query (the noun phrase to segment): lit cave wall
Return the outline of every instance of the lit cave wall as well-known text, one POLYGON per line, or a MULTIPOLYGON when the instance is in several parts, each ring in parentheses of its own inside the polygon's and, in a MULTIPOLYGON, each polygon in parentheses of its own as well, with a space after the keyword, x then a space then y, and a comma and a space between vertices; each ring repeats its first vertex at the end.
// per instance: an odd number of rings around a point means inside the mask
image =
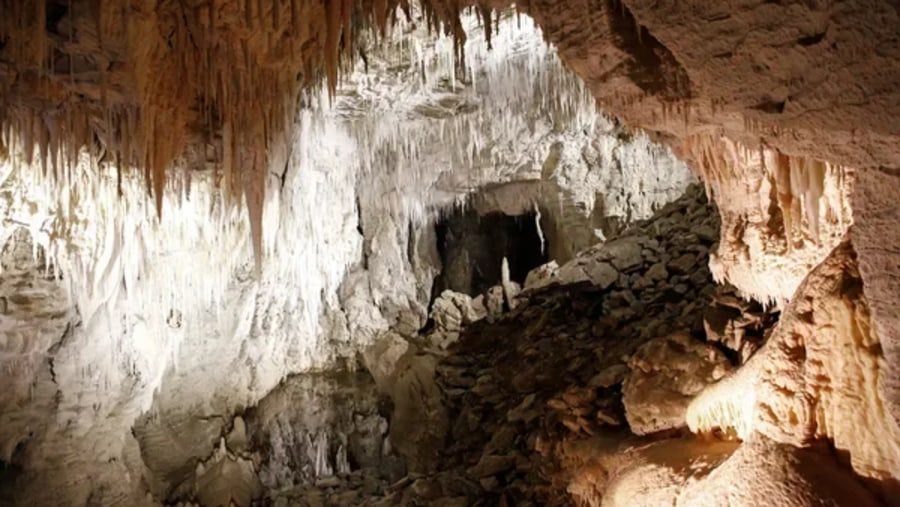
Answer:
POLYGON ((593 101, 576 77, 565 71, 530 19, 503 15, 488 51, 476 17, 466 17, 468 75, 456 74, 452 39, 425 37, 425 27, 403 26, 382 50, 370 52, 366 63, 344 77, 333 105, 317 94, 298 115, 296 131, 273 146, 265 206, 262 269, 255 273, 246 208, 227 207, 214 187, 209 170, 192 171, 190 180, 172 181, 159 219, 139 180, 117 181, 114 170, 84 156, 80 167, 55 182, 26 166, 15 152, 2 167, 2 315, 4 372, 7 387, 0 396, 0 447, 7 482, 4 497, 36 504, 142 504, 183 497, 190 488, 202 488, 204 472, 222 469, 196 463, 223 463, 218 436, 232 429, 231 415, 254 406, 289 374, 336 367, 367 347, 414 335, 427 322, 433 279, 442 271, 433 224, 439 215, 485 185, 524 182, 528 189, 503 195, 501 205, 533 210, 536 203, 559 224, 582 224, 571 229, 578 245, 591 244, 598 236, 590 221, 598 194, 604 197, 604 215, 638 218, 679 194, 694 177, 668 151, 640 135, 623 139, 616 125, 595 112, 593 101))
POLYGON ((900 496, 900 326, 898 319, 900 132, 900 9, 884 0, 723 2, 679 1, 524 2, 510 10, 504 2, 392 2, 314 1, 182 2, 0 1, 0 386, 0 505, 92 505, 515 506, 894 506, 900 496))

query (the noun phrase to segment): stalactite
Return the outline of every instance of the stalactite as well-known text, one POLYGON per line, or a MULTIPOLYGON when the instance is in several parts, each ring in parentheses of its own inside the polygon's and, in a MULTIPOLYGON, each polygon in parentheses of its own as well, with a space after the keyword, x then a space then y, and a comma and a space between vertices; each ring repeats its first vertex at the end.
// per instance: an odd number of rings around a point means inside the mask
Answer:
POLYGON ((372 14, 375 27, 377 28, 383 37, 386 36, 387 23, 388 17, 388 0, 373 0, 372 14))
POLYGON ((781 153, 775 153, 774 163, 771 168, 774 178, 778 199, 778 205, 782 213, 785 236, 787 243, 787 247, 789 251, 793 248, 793 243, 792 239, 794 231, 794 216, 793 212, 794 206, 794 195, 791 189, 790 158, 781 153))
POLYGON ((827 183, 829 179, 838 182, 847 169, 839 166, 831 166, 822 161, 799 157, 793 157, 769 148, 760 147, 757 155, 741 144, 710 134, 689 136, 685 142, 685 150, 696 162, 694 166, 700 174, 709 195, 714 198, 735 191, 722 192, 725 185, 740 185, 742 171, 765 171, 775 190, 777 205, 782 217, 785 243, 789 252, 805 241, 810 241, 816 245, 820 244, 824 218, 835 223, 842 221, 846 213, 842 208, 844 204, 841 199, 828 198, 827 183))
POLYGON ((486 41, 488 49, 492 49, 491 37, 493 32, 491 14, 492 16, 492 10, 489 5, 481 4, 479 7, 480 14, 482 18, 484 26, 485 36, 486 41))
MULTIPOLYGON (((43 169, 74 166, 81 146, 92 146, 99 136, 109 156, 124 171, 133 166, 143 174, 150 194, 164 193, 172 164, 194 142, 197 131, 206 144, 220 136, 231 138, 231 144, 217 161, 231 202, 240 203, 246 182, 258 190, 257 178, 244 178, 232 173, 245 171, 264 175, 264 167, 243 168, 236 165, 248 143, 266 142, 291 125, 290 112, 301 89, 311 89, 323 76, 333 96, 343 60, 354 54, 359 20, 370 19, 383 36, 397 7, 409 15, 409 4, 404 0, 329 0, 325 2, 247 0, 240 2, 213 0, 193 9, 176 2, 102 0, 96 21, 100 99, 95 104, 75 95, 75 65, 70 51, 62 54, 68 60, 68 85, 40 77, 33 83, 0 79, 0 121, 8 144, 19 144, 28 164, 36 151, 43 169), (133 74, 111 67, 112 60, 103 54, 109 47, 125 57, 133 74), (128 97, 113 93, 113 71, 117 80, 133 77, 126 85, 136 93, 128 97), (47 104, 60 105, 57 120, 43 119, 42 113, 47 104), (235 128, 248 142, 235 143, 235 128), (361 9, 372 13, 369 19, 360 15, 361 9), (263 107, 261 116, 253 109, 263 107)), ((0 4, 0 39, 7 41, 0 50, 0 59, 23 71, 37 70, 35 77, 54 74, 45 30, 46 2, 3 0, 0 4)), ((461 7, 454 2, 432 0, 424 3, 430 24, 462 41, 465 36, 458 19, 461 7)), ((483 7, 488 37, 492 34, 490 11, 483 7)), ((70 22, 68 46, 80 44, 70 22)), ((253 156, 254 165, 266 166, 268 158, 253 156)), ((462 62, 464 47, 458 42, 456 57, 462 62)), ((160 207, 164 200, 157 194, 154 199, 160 207)))
MULTIPOLYGON (((266 107, 262 100, 284 85, 270 81, 266 68, 261 78, 228 82, 233 75, 228 65, 250 66, 255 42, 247 39, 245 47, 214 36, 208 26, 191 35, 201 47, 212 47, 222 58, 197 57, 195 73, 209 77, 200 83, 207 111, 197 111, 197 122, 210 115, 223 127, 210 135, 217 170, 192 172, 190 180, 142 178, 141 173, 113 171, 130 165, 141 171, 166 158, 165 146, 175 146, 177 140, 164 121, 166 113, 163 103, 147 110, 113 102, 111 114, 121 159, 113 168, 79 149, 60 139, 90 133, 87 124, 67 119, 65 112, 55 117, 21 116, 28 137, 62 160, 75 156, 79 165, 61 170, 55 187, 69 189, 57 196, 46 194, 40 200, 55 210, 47 244, 50 263, 59 263, 73 287, 73 296, 86 309, 94 308, 92 300, 111 290, 112 279, 153 310, 176 307, 187 313, 190 308, 218 304, 233 273, 247 258, 251 237, 254 251, 286 257, 294 246, 286 245, 281 235, 263 235, 252 224, 265 222, 267 230, 289 219, 265 207, 273 200, 259 198, 268 165, 259 163, 272 154, 271 134, 295 119, 293 106, 266 107), (214 259, 197 261, 215 267, 214 271, 174 272, 165 257, 204 259, 203 252, 216 252, 214 259), (161 206, 148 197, 146 181, 166 183, 161 206), (69 238, 100 237, 104 247, 69 243, 69 238), (107 269, 110 244, 115 246, 119 272, 107 269), (250 109, 240 107, 243 102, 256 105, 250 109), (96 224, 102 231, 85 231, 96 224), (252 199, 265 206, 255 208, 252 199)), ((509 19, 493 27, 494 50, 489 52, 481 39, 466 42, 473 69, 485 69, 477 85, 496 107, 435 122, 423 131, 423 122, 405 122, 401 116, 363 125, 354 122, 354 157, 358 156, 359 171, 401 171, 411 179, 402 183, 427 188, 433 167, 423 165, 431 146, 440 142, 460 147, 452 164, 468 160, 477 167, 467 184, 473 187, 490 172, 488 164, 500 158, 493 143, 512 143, 510 136, 545 126, 524 121, 525 107, 537 109, 536 117, 581 125, 589 132, 595 119, 595 104, 582 83, 573 75, 547 69, 559 69, 552 49, 537 42, 511 63, 509 49, 536 27, 528 19, 518 31, 509 19), (529 87, 512 87, 507 84, 524 76, 529 87)), ((453 35, 439 37, 434 46, 424 50, 388 39, 422 68, 421 91, 434 90, 455 66, 453 35)), ((322 287, 313 281, 298 281, 309 268, 307 259, 284 269, 282 278, 302 287, 303 301, 317 301, 322 287)), ((421 224, 431 213, 408 196, 395 196, 397 206, 421 224)), ((308 305, 307 329, 297 331, 315 336, 320 306, 308 305)), ((156 22, 130 26, 130 37, 139 38, 156 22)), ((336 178, 334 188, 352 188, 357 170, 353 165, 351 180, 336 178)), ((323 231, 310 228, 309 244, 319 244, 323 231)), ((343 274, 339 265, 325 277, 337 284, 343 274)), ((460 25, 467 31, 477 30, 473 16, 460 25)), ((203 10, 202 23, 219 23, 203 10)), ((19 144, 23 136, 10 133, 3 136, 19 144)), ((149 89, 156 83, 149 75, 141 84, 149 89)), ((436 200, 437 191, 421 196, 424 201, 436 200)), ((331 113, 319 109, 316 122, 331 113)), ((72 116, 90 111, 71 107, 72 116)), ((290 163, 306 164, 308 157, 290 163)), ((315 37, 315 27, 309 27, 310 37, 315 37)))

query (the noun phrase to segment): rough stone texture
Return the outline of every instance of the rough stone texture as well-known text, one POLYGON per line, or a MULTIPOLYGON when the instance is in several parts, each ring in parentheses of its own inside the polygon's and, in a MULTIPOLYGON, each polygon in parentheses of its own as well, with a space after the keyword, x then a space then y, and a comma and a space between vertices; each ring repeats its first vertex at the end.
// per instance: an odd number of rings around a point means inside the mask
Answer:
POLYGON ((3 376, 9 380, 0 393, 0 406, 6 407, 0 416, 0 422, 7 433, 0 456, 5 462, 12 462, 18 445, 28 439, 30 422, 23 412, 34 396, 34 386, 44 386, 51 393, 55 391, 51 372, 45 372, 47 353, 59 348, 71 333, 72 308, 64 287, 43 262, 43 254, 32 242, 26 231, 20 230, 13 233, 17 238, 6 244, 0 257, 0 292, 5 295, 0 296, 0 353, 3 376), (39 383, 39 377, 48 377, 39 383))
POLYGON ((880 505, 877 499, 858 481, 844 471, 834 457, 822 450, 801 449, 761 439, 745 443, 737 448, 735 443, 720 442, 711 443, 674 439, 631 448, 617 455, 596 445, 581 449, 569 449, 574 454, 583 454, 592 450, 600 453, 587 459, 575 473, 569 490, 584 506, 599 507, 672 505, 677 506, 759 506, 770 505, 806 507, 826 505, 851 507, 880 505))
POLYGON ((569 442, 563 445, 562 455, 569 461, 575 463, 571 481, 567 489, 580 506, 639 506, 678 505, 677 500, 683 486, 704 477, 717 466, 731 455, 737 445, 728 442, 703 443, 686 440, 671 439, 643 445, 617 446, 606 440, 586 443, 569 442))
MULTIPOLYGON (((449 421, 448 443, 428 476, 439 481, 451 476, 470 483, 463 505, 493 504, 524 505, 571 505, 572 498, 565 492, 575 480, 571 475, 574 466, 556 447, 570 441, 589 442, 604 438, 625 449, 637 442, 631 432, 642 433, 645 428, 626 419, 627 402, 623 407, 623 380, 627 385, 629 376, 640 376, 644 391, 652 395, 646 383, 663 375, 631 373, 627 365, 659 365, 655 343, 669 343, 668 336, 681 355, 676 354, 671 376, 662 381, 656 401, 674 398, 682 410, 669 427, 681 426, 688 397, 716 378, 710 370, 724 366, 724 356, 697 339, 703 335, 702 317, 707 304, 712 304, 713 284, 705 262, 692 262, 688 271, 656 284, 640 286, 645 273, 664 258, 668 261, 700 246, 684 233, 695 228, 718 226, 712 209, 706 204, 699 186, 690 188, 686 196, 660 210, 651 221, 639 223, 605 245, 597 245, 579 254, 567 264, 589 273, 596 265, 627 266, 612 286, 596 285, 579 277, 572 280, 557 272, 543 289, 526 289, 515 308, 461 327, 458 341, 441 354, 435 376, 449 421), (675 369, 682 366, 687 374, 675 381, 675 369), (685 394, 669 391, 666 382, 682 389, 685 394), (674 289, 683 284, 683 295, 674 289), (701 371, 689 372, 696 365, 701 371)), ((428 340, 442 344, 445 331, 436 325, 428 340)))
POLYGON ((301 382, 279 387, 246 416, 246 436, 241 438, 240 419, 211 423, 219 448, 198 441, 200 463, 170 495, 215 503, 265 496, 277 505, 414 505, 427 503, 468 506, 484 501, 520 505, 648 505, 726 505, 730 502, 752 505, 774 498, 789 505, 878 505, 845 464, 819 448, 821 437, 833 438, 838 449, 849 449, 852 468, 890 499, 891 447, 870 445, 874 434, 842 429, 835 414, 855 413, 890 443, 892 431, 885 411, 859 409, 853 396, 828 394, 822 379, 832 378, 829 389, 861 382, 866 393, 875 393, 876 368, 851 368, 833 363, 829 350, 857 351, 861 363, 877 362, 877 352, 865 330, 868 319, 848 248, 837 251, 802 285, 781 326, 735 376, 716 385, 691 406, 720 419, 702 419, 722 437, 739 436, 743 444, 693 439, 652 441, 633 436, 681 426, 686 399, 720 376, 727 362, 716 341, 736 354, 737 328, 763 341, 774 318, 757 306, 738 300, 733 288, 713 286, 706 262, 717 222, 699 187, 692 187, 685 196, 606 244, 583 251, 567 264, 577 276, 568 281, 559 271, 549 277, 549 286, 517 295, 515 307, 503 305, 504 290, 497 286, 501 307, 491 317, 472 311, 472 298, 446 292, 433 312, 436 325, 423 340, 424 349, 397 336, 374 345, 363 355, 376 377, 365 389, 347 388, 350 401, 366 395, 366 402, 344 410, 341 400, 316 401, 317 389, 301 382), (803 342, 810 365, 769 374, 762 366, 786 365, 797 358, 796 347, 774 354, 789 336, 817 337, 803 342), (718 391, 737 401, 776 400, 746 410, 762 422, 724 424, 742 407, 723 407, 718 391), (784 397, 784 379, 796 380, 809 375, 802 400, 818 400, 815 411, 784 397), (623 266, 614 282, 595 285, 581 276, 600 266, 623 266), (375 385, 392 400, 390 424, 373 413, 375 385), (460 338, 448 351, 426 348, 453 334, 460 338), (416 473, 403 477, 393 455, 399 453, 416 473), (710 311, 729 309, 724 327, 715 327, 710 311), (859 351, 840 344, 858 335, 859 351), (652 413, 674 400, 672 414, 652 413), (350 414, 368 411, 373 418, 348 418, 350 414), (739 379, 763 371, 749 383, 739 379))
POLYGON ((676 334, 668 337, 659 338, 642 345, 629 361, 631 372, 623 384, 623 403, 630 428, 633 433, 641 435, 682 427, 686 424, 685 417, 688 405, 695 395, 708 385, 720 380, 732 367, 720 350, 696 340, 687 334, 676 334))
POLYGON ((379 393, 371 376, 365 372, 307 373, 288 378, 245 415, 250 449, 264 450, 264 457, 258 464, 260 479, 269 491, 316 481, 323 477, 348 473, 347 464, 351 462, 358 468, 381 468, 388 469, 389 444, 384 443, 388 432, 388 421, 379 411, 379 393))
POLYGON ((829 439, 848 461, 853 470, 890 500, 900 494, 896 478, 900 472, 900 427, 891 415, 880 388, 888 362, 876 330, 871 324, 868 304, 858 270, 856 255, 847 240, 804 280, 767 344, 732 376, 709 388, 690 404, 687 418, 691 429, 733 431, 742 439, 751 440, 757 432, 776 442, 806 447, 821 439, 829 439))
POLYGON ((764 302, 782 303, 789 300, 807 273, 825 258, 842 239, 853 220, 850 199, 855 171, 846 167, 834 166, 813 160, 787 156, 766 148, 749 148, 725 139, 713 140, 703 137, 699 147, 691 146, 691 154, 706 163, 698 168, 709 172, 703 179, 718 206, 723 223, 719 245, 711 260, 711 268, 717 280, 726 280, 740 289, 743 294, 764 302))
MULTIPOLYGON (((893 199, 893 171, 899 167, 900 93, 894 85, 900 78, 900 47, 896 35, 900 14, 892 2, 877 0, 831 3, 787 2, 724 2, 712 7, 700 0, 660 2, 641 0, 607 1, 587 8, 560 7, 558 2, 538 0, 524 6, 558 47, 562 59, 585 81, 604 108, 631 125, 655 132, 676 147, 711 184, 717 169, 715 158, 729 155, 721 146, 706 158, 691 149, 693 135, 712 133, 713 143, 740 144, 754 151, 760 146, 770 158, 786 155, 829 162, 859 169, 862 186, 855 201, 860 261, 873 304, 875 325, 881 331, 889 359, 882 388, 896 418, 900 419, 900 343, 891 311, 879 307, 894 307, 900 299, 896 283, 886 282, 897 257, 876 238, 893 242, 897 233, 859 220, 879 222, 886 208, 875 203, 893 199)), ((841 235, 840 227, 828 236, 833 243, 823 242, 794 253, 779 248, 774 230, 753 218, 779 202, 776 195, 765 196, 762 170, 721 179, 735 185, 749 184, 749 193, 722 192, 724 244, 749 245, 751 256, 743 248, 725 249, 717 272, 757 298, 787 300, 807 271, 821 261, 841 235), (769 287, 756 285, 755 279, 774 279, 769 287), (750 218, 748 231, 727 226, 746 222, 750 218), (793 261, 783 263, 778 259, 785 255, 793 261), (728 216, 746 217, 736 221, 728 216)), ((837 223, 846 228, 846 215, 837 223)))
POLYGON ((744 364, 768 338, 773 324, 778 318, 778 312, 771 308, 767 309, 757 302, 743 299, 739 297, 735 288, 723 285, 716 288, 712 302, 704 312, 704 324, 707 341, 720 344, 737 359, 740 364, 744 364))
POLYGON ((884 390, 883 401, 889 404, 889 410, 900 425, 900 316, 897 311, 900 287, 900 215, 900 209, 895 190, 900 182, 900 174, 896 169, 880 168, 861 173, 855 186, 853 204, 856 225, 851 230, 850 238, 857 254, 860 274, 864 284, 863 289, 871 313, 874 332, 883 350, 885 366, 879 378, 879 388, 884 390))
POLYGON ((367 74, 363 64, 345 78, 331 109, 308 100, 292 135, 272 142, 265 210, 264 261, 260 272, 254 272, 248 215, 225 207, 208 171, 200 169, 165 195, 161 221, 140 180, 124 178, 120 189, 113 171, 92 172, 86 155, 64 184, 66 193, 2 148, 0 237, 23 266, 47 305, 18 285, 24 274, 4 269, 0 281, 10 318, 36 332, 27 343, 11 337, 2 370, 16 372, 12 388, 0 396, 0 446, 18 474, 20 495, 57 506, 61 499, 140 505, 148 499, 128 496, 146 485, 161 498, 183 474, 184 460, 199 460, 212 452, 221 427, 233 413, 258 402, 288 374, 333 365, 380 340, 414 334, 426 321, 433 277, 439 270, 432 224, 440 211, 491 185, 479 212, 537 208, 561 255, 595 241, 594 227, 611 214, 626 220, 647 216, 655 206, 680 193, 691 177, 684 165, 643 136, 626 137, 613 122, 596 115, 590 98, 525 19, 520 30, 509 17, 500 24, 490 53, 473 15, 464 19, 471 36, 465 48, 478 80, 454 80, 453 41, 424 39, 425 24, 397 31, 384 53, 369 51, 367 74), (47 280, 40 262, 29 264, 31 245, 15 230, 27 230, 61 280, 47 280), (418 56, 403 41, 410 37, 425 41, 418 56), (25 308, 54 318, 39 321, 19 312, 25 308), (21 307, 15 302, 20 293, 32 302, 21 307), (544 101, 552 92, 562 100, 544 101))
MULTIPOLYGON (((526 280, 526 289, 535 289, 556 283, 572 284, 582 282, 588 282, 606 289, 614 283, 621 289, 629 288, 644 289, 652 286, 671 285, 673 290, 682 282, 689 280, 688 273, 693 274, 700 268, 705 269, 714 240, 702 240, 692 231, 718 227, 718 218, 710 214, 705 205, 699 204, 697 193, 702 190, 693 185, 681 200, 666 205, 655 214, 653 221, 639 226, 632 226, 610 241, 595 245, 578 253, 573 259, 558 267, 552 263, 535 269, 526 280), (665 279, 659 276, 665 272, 665 279)), ((633 297, 626 292, 621 294, 630 304, 633 297)))
MULTIPOLYGON (((747 182, 745 191, 717 191, 726 233, 713 269, 746 293, 762 299, 787 300, 809 269, 823 259, 848 224, 843 201, 823 201, 814 185, 797 194, 765 190, 761 168, 738 174, 720 171, 726 146, 763 147, 768 158, 787 156, 804 163, 820 159, 859 170, 851 230, 875 333, 856 332, 847 322, 866 323, 870 320, 834 307, 822 313, 822 327, 831 326, 830 317, 844 323, 840 336, 824 335, 837 344, 855 336, 868 346, 849 347, 869 369, 847 368, 846 375, 861 377, 870 390, 849 389, 840 400, 862 399, 900 414, 899 342, 895 311, 898 300, 894 168, 900 167, 897 139, 900 132, 900 62, 896 29, 900 15, 892 1, 864 0, 843 2, 677 1, 624 0, 588 4, 535 0, 520 6, 533 15, 565 60, 586 82, 603 106, 632 126, 648 129, 677 148, 709 182, 747 182), (829 204, 832 226, 822 240, 804 238, 803 247, 793 250, 782 203, 802 196, 805 211, 829 204), (789 237, 779 239, 777 206, 789 237)), ((16 420, 1 445, 16 461, 55 477, 75 501, 132 502, 119 495, 122 474, 136 474, 135 443, 126 430, 151 406, 174 420, 202 400, 198 413, 204 418, 259 399, 287 372, 303 369, 347 345, 353 330, 372 339, 392 326, 413 331, 426 314, 427 288, 423 282, 437 267, 427 261, 427 234, 409 233, 422 209, 408 210, 409 195, 376 186, 373 194, 391 205, 355 204, 353 188, 355 172, 310 171, 314 179, 301 182, 311 193, 300 200, 290 191, 298 182, 275 163, 271 185, 287 185, 288 193, 271 195, 288 209, 326 215, 313 196, 341 204, 326 210, 344 218, 338 226, 316 227, 315 221, 280 223, 266 243, 267 253, 276 252, 277 238, 313 237, 310 248, 295 245, 281 253, 302 274, 328 272, 328 284, 305 284, 286 295, 271 287, 286 279, 298 280, 297 271, 272 269, 257 286, 246 270, 234 270, 250 257, 241 239, 250 235, 245 226, 231 227, 228 241, 206 243, 187 220, 185 250, 158 248, 164 241, 143 218, 154 213, 142 208, 115 209, 109 214, 89 210, 70 222, 72 229, 44 227, 48 209, 26 214, 25 222, 77 288, 72 299, 85 322, 53 353, 27 360, 41 366, 33 392, 35 401, 8 417, 16 420), (207 322, 194 316, 210 313, 210 306, 182 307, 178 299, 143 296, 134 287, 137 280, 156 280, 168 290, 215 297, 217 314, 207 322), (226 284, 173 274, 203 262, 227 268, 226 284), (346 284, 349 300, 332 297, 345 274, 343 265, 358 260, 363 267, 346 284), (423 263, 396 263, 412 250, 423 263), (25 428, 35 434, 16 456, 25 428), (209 378, 227 379, 212 390, 204 387, 209 378), (92 467, 105 472, 89 476, 75 469, 92 467), (352 218, 356 212, 371 219, 363 225, 352 218), (337 246, 320 256, 319 244, 337 246), (359 310, 348 319, 338 308, 359 310), (303 339, 295 340, 295 329, 304 329, 303 339), (207 324, 227 315, 220 327, 207 324), (98 436, 115 433, 116 443, 98 436), (61 439, 62 428, 76 440, 61 439), (330 332, 319 333, 320 318, 330 332), (136 229, 148 234, 133 241, 136 229), (155 403, 153 393, 164 385, 155 403)), ((795 442, 810 439, 811 400, 788 400, 785 414, 771 407, 770 437, 795 442)), ((851 455, 864 456, 854 466, 872 473, 897 474, 887 451, 860 451, 853 443, 851 455)), ((793 367, 771 373, 751 359, 740 375, 787 375, 799 394, 819 382, 793 367)), ((723 409, 724 426, 752 427, 751 405, 723 409)), ((469 103, 452 98, 423 108, 431 118, 468 110, 469 103)), ((554 173, 559 151, 542 142, 541 175, 554 173)), ((616 284, 646 288, 656 278, 636 273, 622 273, 616 284)), ((563 280, 590 279, 581 265, 560 267, 563 280)), ((623 290, 619 315, 646 311, 623 290)), ((878 411, 861 411, 876 419, 870 426, 892 436, 894 431, 878 411)), ((756 400, 752 386, 722 383, 733 389, 730 396, 756 400)), ((835 368, 833 346, 808 371, 835 368)), ((672 293, 684 297, 691 285, 680 279, 671 285, 672 293)), ((457 189, 469 174, 456 174, 443 189, 457 189)), ((822 229, 800 223, 800 235, 818 235, 822 229)), ((98 202, 116 202, 113 184, 98 202)), ((347 144, 339 142, 316 147, 337 151, 347 144)), ((195 206, 207 220, 209 202, 195 206)), ((407 183, 406 173, 398 171, 388 176, 407 183)), ((25 352, 48 350, 38 341, 25 352)), ((802 349, 793 343, 782 355, 802 349)), ((826 417, 825 436, 834 424, 826 417)), ((50 202, 45 195, 32 203, 50 202)), ((585 428, 576 418, 572 428, 585 428)), ((74 195, 99 195, 93 190, 74 195)))
POLYGON ((605 262, 600 262, 595 264, 594 264, 587 269, 588 279, 595 285, 604 289, 607 288, 619 279, 619 271, 611 265, 605 262))
POLYGON ((771 442, 763 437, 743 444, 726 460, 703 480, 687 484, 674 505, 694 506, 769 505, 787 505, 801 507, 826 505, 845 506, 875 506, 881 503, 863 484, 843 469, 834 456, 823 450, 799 449, 793 446, 771 442))
MULTIPOLYGON (((660 308, 651 306, 639 314, 619 311, 613 301, 628 301, 620 286, 574 292, 584 281, 569 285, 561 280, 541 291, 525 292, 526 302, 494 322, 482 320, 468 327, 438 370, 438 382, 447 397, 454 441, 443 458, 444 470, 500 463, 500 444, 512 445, 506 456, 516 456, 522 466, 478 483, 490 501, 545 505, 631 506, 680 505, 880 505, 896 497, 896 427, 876 396, 880 351, 868 330, 868 316, 852 251, 845 243, 808 277, 785 312, 783 321, 772 331, 774 315, 736 297, 734 288, 721 287, 699 290, 707 299, 698 305, 685 303, 677 312, 685 326, 702 315, 707 322, 710 309, 730 309, 724 340, 734 343, 737 326, 767 343, 731 377, 705 388, 725 373, 726 358, 710 343, 659 329, 665 338, 653 339, 654 319, 660 308), (670 419, 632 418, 629 414, 629 396, 657 397, 639 408, 658 409, 674 399, 677 410, 670 419), (713 436, 670 439, 658 433, 645 440, 632 435, 680 426, 687 406, 687 420, 693 429, 713 430, 713 436), (597 360, 579 360, 590 346, 597 360), (702 394, 689 405, 680 388, 687 394, 702 394), (637 369, 629 374, 618 360, 637 369), (827 439, 841 452, 834 454, 827 439)), ((661 210, 655 220, 629 233, 641 244, 651 245, 640 231, 662 231, 654 239, 672 262, 684 256, 677 245, 697 247, 685 237, 683 219, 691 215, 700 224, 704 217, 678 205, 661 210)), ((608 253, 603 246, 585 251, 571 262, 589 271, 592 263, 607 262, 608 253)), ((640 285, 655 264, 651 248, 645 248, 651 258, 624 280, 640 285)), ((701 271, 673 276, 703 283, 702 263, 683 263, 701 271)), ((635 303, 643 299, 642 290, 659 290, 653 285, 632 289, 635 303)), ((682 282, 674 278, 663 283, 672 290, 682 282)), ((694 294, 698 286, 688 286, 687 294, 694 294)))
POLYGON ((434 336, 441 336, 444 340, 434 344, 444 349, 457 340, 463 326, 473 323, 487 316, 488 310, 485 305, 485 299, 482 295, 474 299, 466 294, 462 294, 447 290, 443 292, 432 304, 431 314, 438 332, 434 336))
MULTIPOLYGON (((861 211, 853 216, 861 231, 853 237, 860 242, 860 261, 874 307, 874 324, 883 337, 888 362, 880 388, 896 419, 900 421, 900 342, 891 309, 900 301, 900 285, 887 281, 898 260, 890 249, 881 249, 884 240, 896 241, 896 231, 864 223, 869 220, 877 221, 896 205, 876 206, 893 198, 894 178, 887 176, 900 166, 897 138, 900 133, 900 93, 894 85, 900 78, 900 44, 896 36, 900 13, 893 2, 878 0, 833 3, 799 2, 722 2, 712 7, 701 0, 660 2, 644 0, 607 1, 590 8, 560 8, 558 2, 530 1, 526 9, 559 48, 560 56, 588 85, 603 107, 633 126, 656 132, 675 146, 710 183, 723 149, 713 153, 713 158, 697 157, 690 148, 692 135, 709 132, 726 143, 739 143, 753 150, 763 146, 771 154, 819 160, 859 169, 862 188, 855 200, 861 211)), ((734 284, 749 283, 749 293, 759 297, 788 298, 807 270, 822 260, 832 245, 825 243, 776 274, 775 291, 752 287, 755 274, 769 279, 768 270, 752 269, 733 278, 734 284)), ((743 257, 745 265, 779 265, 775 256, 767 263, 764 257, 783 255, 760 242, 754 255, 743 257)), ((726 208, 745 206, 751 211, 777 205, 777 195, 769 197, 769 206, 759 206, 726 192, 718 201, 726 208)), ((729 263, 742 258, 736 255, 720 264, 722 270, 742 269, 729 263)), ((760 187, 753 185, 748 196, 758 195, 760 187)), ((760 181, 758 170, 748 181, 760 181)), ((731 221, 724 211, 723 225, 731 221)))
POLYGON ((701 0, 662 2, 635 0, 596 3, 590 8, 560 7, 556 1, 535 0, 526 7, 559 50, 561 57, 588 85, 606 109, 625 119, 626 123, 680 138, 702 127, 714 127, 726 137, 753 147, 762 143, 789 154, 807 156, 854 167, 900 166, 900 156, 893 143, 900 130, 895 120, 900 98, 893 84, 900 75, 899 49, 895 29, 900 17, 893 3, 878 0, 858 1, 835 5, 798 2, 771 3, 763 1, 727 2, 711 7, 701 0))
POLYGON ((197 499, 200 504, 205 506, 216 505, 248 505, 262 495, 262 485, 257 476, 253 461, 233 454, 227 449, 224 439, 222 440, 217 452, 206 461, 198 465, 195 472, 196 476, 191 497, 197 499))

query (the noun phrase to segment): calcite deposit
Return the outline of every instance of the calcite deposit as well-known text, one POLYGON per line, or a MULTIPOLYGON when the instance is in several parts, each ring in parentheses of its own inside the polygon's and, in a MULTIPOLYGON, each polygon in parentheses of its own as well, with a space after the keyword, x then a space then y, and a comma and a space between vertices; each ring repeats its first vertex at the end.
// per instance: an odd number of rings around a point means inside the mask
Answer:
POLYGON ((900 501, 900 200, 900 8, 891 0, 597 0, 246 0, 0 0, 0 385, 0 505, 430 505, 434 506, 623 505, 897 505, 900 501))

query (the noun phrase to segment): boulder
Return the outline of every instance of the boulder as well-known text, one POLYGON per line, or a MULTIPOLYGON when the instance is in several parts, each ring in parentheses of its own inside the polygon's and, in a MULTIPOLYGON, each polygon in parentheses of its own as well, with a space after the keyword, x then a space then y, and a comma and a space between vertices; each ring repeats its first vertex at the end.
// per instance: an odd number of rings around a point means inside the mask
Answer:
POLYGON ((718 349, 696 340, 684 333, 678 333, 671 336, 652 340, 639 348, 629 361, 630 373, 623 383, 623 400, 627 419, 632 431, 639 436, 684 426, 687 408, 691 400, 705 387, 722 378, 732 368, 727 359, 718 349))

